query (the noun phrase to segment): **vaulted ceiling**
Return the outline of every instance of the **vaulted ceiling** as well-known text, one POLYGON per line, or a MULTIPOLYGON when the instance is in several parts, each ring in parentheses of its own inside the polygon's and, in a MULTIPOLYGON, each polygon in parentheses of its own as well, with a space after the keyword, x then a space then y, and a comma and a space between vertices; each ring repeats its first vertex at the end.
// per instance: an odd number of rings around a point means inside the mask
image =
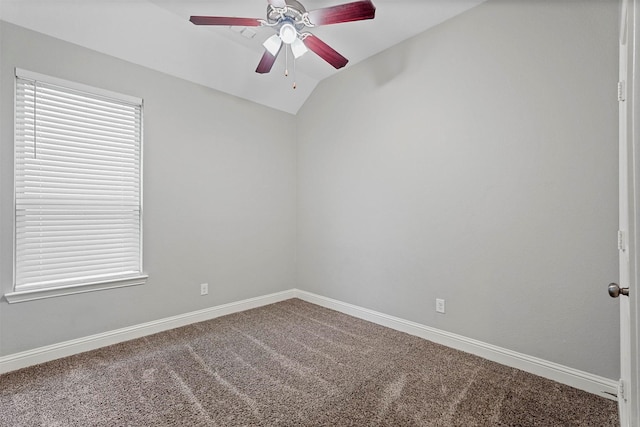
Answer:
MULTIPOLYGON (((295 61, 296 90, 292 88, 294 78, 291 60, 289 55, 289 77, 284 77, 285 59, 281 54, 270 74, 256 74, 255 70, 264 50, 262 43, 275 32, 268 27, 207 27, 193 25, 188 19, 192 15, 233 16, 265 19, 267 7, 266 0, 0 0, 0 19, 193 82, 293 114, 297 112, 321 80, 340 72, 310 51, 295 61)), ((348 67, 393 46, 481 3, 486 0, 373 0, 376 7, 376 19, 315 27, 311 32, 349 59, 348 67)), ((301 0, 307 11, 349 2, 353 0, 301 0)))

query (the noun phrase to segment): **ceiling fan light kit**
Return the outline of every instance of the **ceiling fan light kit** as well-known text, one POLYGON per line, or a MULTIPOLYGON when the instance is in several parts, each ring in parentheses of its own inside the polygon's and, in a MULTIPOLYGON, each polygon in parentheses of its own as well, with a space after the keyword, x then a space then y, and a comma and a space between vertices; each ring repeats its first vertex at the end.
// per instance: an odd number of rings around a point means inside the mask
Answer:
MULTIPOLYGON (((347 59, 317 37, 304 29, 325 25, 371 19, 375 18, 375 7, 370 0, 363 0, 314 10, 307 12, 303 5, 295 0, 268 0, 266 20, 255 18, 223 17, 213 16, 191 16, 190 21, 196 25, 239 26, 251 27, 264 26, 273 28, 276 33, 267 39, 263 44, 265 51, 255 71, 261 74, 270 72, 284 44, 286 58, 290 49, 294 59, 294 71, 295 69, 295 60, 311 50, 336 69, 342 68, 348 63, 347 59)), ((288 67, 285 65, 285 75, 288 75, 288 67)), ((293 88, 297 86, 294 81, 293 88)), ((289 62, 287 57, 285 63, 289 62)))

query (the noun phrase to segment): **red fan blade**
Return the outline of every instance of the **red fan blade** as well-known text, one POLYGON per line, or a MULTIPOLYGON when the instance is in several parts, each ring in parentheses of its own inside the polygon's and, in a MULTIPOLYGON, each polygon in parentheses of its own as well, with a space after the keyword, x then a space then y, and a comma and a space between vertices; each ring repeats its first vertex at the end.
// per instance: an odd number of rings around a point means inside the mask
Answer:
POLYGON ((270 72, 276 60, 278 54, 280 51, 279 49, 277 55, 273 55, 266 49, 256 69, 256 73, 264 74, 270 72))
POLYGON ((348 59, 347 59, 317 37, 311 34, 309 34, 303 41, 306 46, 335 68, 338 69, 344 67, 348 63, 348 59))
POLYGON ((277 8, 282 8, 286 6, 286 4, 285 0, 268 0, 268 3, 277 8))
POLYGON ((314 10, 308 12, 309 21, 316 26, 370 19, 375 18, 375 7, 370 0, 363 0, 350 3, 314 10))
POLYGON ((252 26, 260 26, 261 22, 259 19, 253 18, 223 17, 213 16, 191 16, 190 19, 191 22, 196 25, 210 25, 233 26, 243 26, 247 27, 252 26))

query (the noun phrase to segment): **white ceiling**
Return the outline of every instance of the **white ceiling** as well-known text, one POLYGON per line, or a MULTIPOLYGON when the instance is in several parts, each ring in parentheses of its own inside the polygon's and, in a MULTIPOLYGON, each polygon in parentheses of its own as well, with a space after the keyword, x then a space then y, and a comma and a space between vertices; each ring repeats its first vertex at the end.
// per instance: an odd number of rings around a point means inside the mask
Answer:
MULTIPOLYGON (((274 33, 272 29, 261 27, 250 28, 257 34, 252 38, 247 38, 235 27, 213 27, 195 26, 188 21, 191 15, 233 16, 265 19, 267 0, 0 0, 0 19, 101 52, 280 110, 294 114, 298 111, 320 81, 339 72, 310 51, 295 62, 297 89, 293 90, 292 65, 289 77, 284 77, 284 55, 280 55, 270 74, 261 75, 254 72, 264 50, 261 43, 274 33)), ((348 67, 359 62, 481 3, 486 0, 373 0, 376 7, 376 19, 317 27, 310 31, 350 60, 348 67)), ((354 0, 301 0, 307 11, 349 2, 354 0)))

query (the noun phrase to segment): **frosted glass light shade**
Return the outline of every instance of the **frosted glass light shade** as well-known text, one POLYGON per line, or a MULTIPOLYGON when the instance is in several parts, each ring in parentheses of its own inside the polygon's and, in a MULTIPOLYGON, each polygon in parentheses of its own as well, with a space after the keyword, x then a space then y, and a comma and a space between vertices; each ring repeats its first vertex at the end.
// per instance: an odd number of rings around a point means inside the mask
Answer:
POLYGON ((294 56, 295 59, 297 59, 306 53, 308 50, 306 46, 303 42, 303 41, 298 38, 296 38, 291 45, 292 52, 294 56))
POLYGON ((276 56, 279 51, 282 44, 282 41, 280 37, 276 34, 274 34, 263 43, 263 45, 267 51, 268 51, 274 56, 276 56))
POLYGON ((293 25, 288 23, 285 23, 280 29, 280 38, 284 43, 289 44, 293 43, 297 38, 297 32, 293 25))

